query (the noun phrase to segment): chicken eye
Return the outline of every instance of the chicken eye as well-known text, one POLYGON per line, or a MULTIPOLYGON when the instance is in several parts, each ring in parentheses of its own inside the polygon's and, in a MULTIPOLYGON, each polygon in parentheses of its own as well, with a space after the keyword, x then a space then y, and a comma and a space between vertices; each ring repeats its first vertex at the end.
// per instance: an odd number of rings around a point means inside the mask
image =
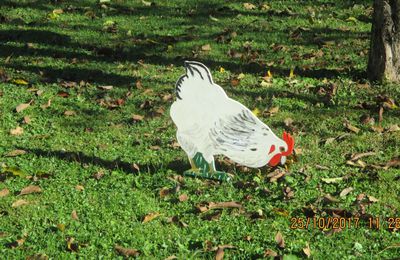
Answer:
POLYGON ((285 152, 285 147, 282 146, 279 148, 280 152, 285 152))

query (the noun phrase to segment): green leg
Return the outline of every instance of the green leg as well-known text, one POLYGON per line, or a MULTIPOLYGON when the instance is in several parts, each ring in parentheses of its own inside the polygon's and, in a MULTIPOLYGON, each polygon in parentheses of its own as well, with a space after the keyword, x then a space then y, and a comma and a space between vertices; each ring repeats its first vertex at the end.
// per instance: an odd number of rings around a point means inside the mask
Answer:
POLYGON ((215 169, 214 162, 210 163, 206 161, 201 153, 197 153, 193 158, 189 158, 189 161, 191 165, 191 169, 184 172, 184 175, 187 176, 193 177, 210 179, 222 181, 229 181, 232 179, 231 178, 228 174, 224 172, 218 171, 215 169))

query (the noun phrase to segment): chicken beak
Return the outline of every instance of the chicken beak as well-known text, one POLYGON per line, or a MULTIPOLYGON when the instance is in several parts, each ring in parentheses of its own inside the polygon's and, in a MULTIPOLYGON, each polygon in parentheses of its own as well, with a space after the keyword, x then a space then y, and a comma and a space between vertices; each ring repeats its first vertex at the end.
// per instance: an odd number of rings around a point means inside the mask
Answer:
POLYGON ((284 165, 286 161, 286 156, 282 156, 280 161, 281 165, 284 165))

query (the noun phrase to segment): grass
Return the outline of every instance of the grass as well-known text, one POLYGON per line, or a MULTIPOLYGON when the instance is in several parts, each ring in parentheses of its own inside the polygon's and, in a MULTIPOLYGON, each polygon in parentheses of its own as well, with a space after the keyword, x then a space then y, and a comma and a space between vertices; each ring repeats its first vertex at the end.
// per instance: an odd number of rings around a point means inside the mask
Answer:
POLYGON ((375 119, 375 125, 386 129, 399 123, 400 110, 385 107, 382 122, 378 122, 379 96, 400 100, 399 86, 373 84, 364 80, 369 44, 371 1, 268 1, 265 6, 255 3, 255 9, 247 8, 239 1, 158 1, 154 2, 113 0, 103 4, 93 1, 3 0, 0 9, 0 90, 1 94, 0 157, 2 168, 0 190, 8 189, 10 194, 0 198, 0 253, 7 260, 41 255, 59 259, 123 258, 114 245, 139 250, 141 259, 161 259, 174 255, 179 259, 210 259, 215 257, 215 246, 232 245, 234 249, 225 249, 225 257, 231 259, 262 259, 268 249, 287 259, 306 257, 303 249, 309 246, 314 259, 351 259, 392 258, 400 255, 398 230, 388 228, 387 217, 399 217, 399 167, 377 168, 399 155, 400 131, 377 132, 359 118, 369 116, 375 119), (231 184, 179 177, 189 166, 186 156, 175 144, 175 128, 169 116, 175 80, 183 73, 183 60, 199 60, 210 67, 215 80, 229 95, 252 109, 263 111, 279 106, 279 111, 271 116, 264 113, 259 115, 279 136, 285 129, 295 136, 298 155, 290 160, 287 168, 251 170, 218 159, 217 167, 233 173, 236 177, 231 184), (361 217, 359 226, 335 230, 328 228, 291 229, 291 218, 338 216, 361 217), (202 202, 241 202, 242 209, 225 208, 199 213, 196 208, 202 202), (355 166, 346 163, 351 154, 374 151, 355 166), (40 186, 41 193, 18 195, 28 185, 40 186), (381 228, 368 228, 368 218, 381 217, 381 228), (272 183, 267 174, 285 170, 285 176, 272 183), (280 231, 286 244, 278 246, 274 236, 280 231), (18 113, 14 110, 20 103, 30 103, 29 107, 18 113), (346 129, 344 121, 359 128, 358 134, 346 129), (151 213, 159 213, 158 217, 146 223, 141 222, 151 213), (9 133, 18 126, 24 128, 21 136, 9 133), (24 199, 28 205, 12 207, 13 202, 24 199), (354 189, 345 196, 338 196, 348 186, 354 189), (26 151, 22 155, 8 156, 17 149, 26 151), (144 116, 143 120, 132 120, 133 114, 144 116), (92 176, 96 173, 104 173, 98 180, 92 176), (187 200, 179 201, 181 194, 187 194, 187 200), (263 78, 269 70, 273 78, 263 78), (234 81, 241 72, 245 78, 234 81), (24 117, 30 117, 30 124, 24 123, 24 117), (78 219, 70 217, 74 210, 78 219), (292 68, 295 77, 288 77, 292 68))

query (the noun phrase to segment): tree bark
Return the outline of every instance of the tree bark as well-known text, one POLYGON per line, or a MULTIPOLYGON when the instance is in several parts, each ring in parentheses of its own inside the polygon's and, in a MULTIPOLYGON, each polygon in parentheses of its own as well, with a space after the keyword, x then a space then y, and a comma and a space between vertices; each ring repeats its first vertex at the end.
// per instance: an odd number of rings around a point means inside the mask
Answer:
POLYGON ((367 73, 368 73, 368 78, 373 81, 386 82, 391 82, 400 83, 400 4, 400 0, 375 0, 373 8, 374 8, 372 25, 371 42, 367 73))

